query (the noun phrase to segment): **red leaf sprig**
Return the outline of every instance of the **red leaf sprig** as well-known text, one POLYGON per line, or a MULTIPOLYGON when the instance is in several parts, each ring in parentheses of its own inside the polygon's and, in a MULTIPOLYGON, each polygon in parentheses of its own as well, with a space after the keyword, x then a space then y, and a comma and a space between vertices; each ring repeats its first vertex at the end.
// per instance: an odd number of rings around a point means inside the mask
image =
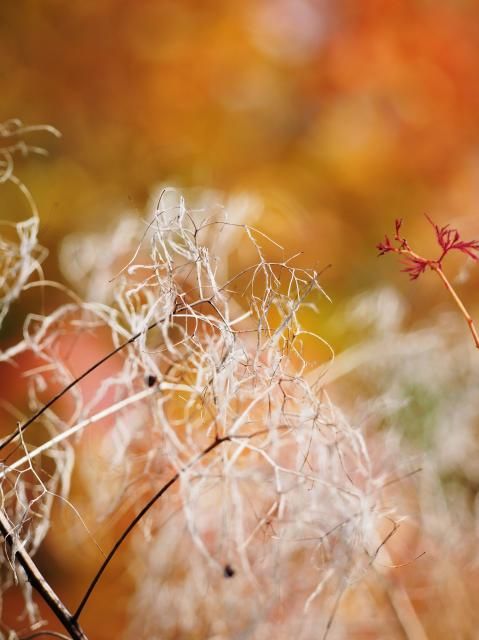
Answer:
POLYGON ((402 257, 404 266, 403 272, 407 273, 411 280, 415 280, 425 272, 428 268, 436 272, 443 282, 465 318, 471 332, 476 347, 479 348, 479 336, 471 317, 457 293, 443 272, 442 265, 444 259, 452 250, 459 251, 475 261, 479 261, 479 240, 464 241, 461 237, 459 231, 449 225, 439 226, 426 215, 427 219, 434 229, 438 245, 441 250, 440 255, 434 259, 425 258, 413 251, 407 240, 401 233, 402 219, 396 219, 395 224, 395 232, 392 241, 386 234, 383 241, 376 245, 380 256, 390 253, 396 253, 402 257))
POLYGON ((436 270, 442 267, 442 263, 445 257, 450 251, 455 250, 460 251, 477 262, 479 259, 479 241, 475 240, 469 241, 463 241, 457 229, 451 228, 449 224, 441 227, 435 223, 426 215, 427 219, 433 227, 435 231, 437 243, 441 249, 441 253, 439 257, 435 259, 428 259, 419 255, 412 250, 406 238, 401 235, 402 219, 395 220, 395 234, 392 242, 386 234, 383 242, 378 244, 379 256, 392 252, 399 254, 404 257, 404 261, 405 267, 402 271, 407 273, 412 281, 416 279, 429 268, 436 270))

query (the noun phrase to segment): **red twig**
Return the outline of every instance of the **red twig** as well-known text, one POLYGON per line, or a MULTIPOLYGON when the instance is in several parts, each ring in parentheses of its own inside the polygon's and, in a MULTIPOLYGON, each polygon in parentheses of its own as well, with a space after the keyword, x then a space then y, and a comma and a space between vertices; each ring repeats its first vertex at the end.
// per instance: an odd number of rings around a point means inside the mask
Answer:
POLYGON ((434 259, 426 258, 413 251, 405 237, 401 235, 402 219, 395 220, 395 233, 392 240, 386 235, 383 241, 378 244, 379 256, 389 253, 395 253, 403 257, 404 269, 401 270, 408 274, 411 280, 419 278, 425 271, 429 269, 437 273, 468 324, 475 345, 479 350, 479 335, 472 318, 461 299, 443 271, 442 264, 444 259, 449 252, 454 250, 459 251, 475 261, 479 260, 479 240, 463 241, 457 229, 452 228, 448 225, 441 227, 434 223, 427 215, 428 220, 435 230, 436 240, 441 250, 440 255, 434 259))

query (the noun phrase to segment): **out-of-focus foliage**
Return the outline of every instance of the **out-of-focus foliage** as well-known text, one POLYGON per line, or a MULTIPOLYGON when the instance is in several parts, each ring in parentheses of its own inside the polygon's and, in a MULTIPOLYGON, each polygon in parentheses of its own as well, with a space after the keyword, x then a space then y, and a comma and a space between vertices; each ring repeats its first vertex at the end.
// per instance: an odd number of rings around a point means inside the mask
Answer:
POLYGON ((374 258, 369 248, 392 218, 400 215, 415 219, 427 211, 441 223, 461 217, 464 225, 476 231, 477 161, 479 90, 479 8, 472 2, 318 0, 210 1, 98 1, 66 4, 60 0, 39 3, 21 0, 0 6, 0 57, 3 77, 2 110, 4 118, 15 114, 30 122, 47 121, 58 127, 65 136, 49 166, 25 168, 25 179, 37 195, 50 243, 73 228, 97 226, 127 207, 142 208, 154 183, 165 183, 255 192, 265 200, 264 225, 291 239, 320 264, 334 263, 329 277, 338 289, 349 290, 372 282, 374 258))

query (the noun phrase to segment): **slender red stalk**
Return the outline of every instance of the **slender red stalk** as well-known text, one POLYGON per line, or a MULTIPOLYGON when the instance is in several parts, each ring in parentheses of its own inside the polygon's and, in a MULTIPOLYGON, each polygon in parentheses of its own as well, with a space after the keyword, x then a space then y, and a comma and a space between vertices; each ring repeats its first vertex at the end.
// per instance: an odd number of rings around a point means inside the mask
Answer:
POLYGON ((479 350, 479 335, 472 318, 458 294, 444 273, 442 266, 443 261, 449 252, 454 250, 459 251, 475 261, 479 261, 479 241, 475 240, 469 241, 464 241, 457 230, 447 225, 441 227, 434 223, 427 215, 428 220, 435 230, 436 240, 441 250, 439 257, 432 259, 425 258, 412 250, 406 238, 401 235, 402 220, 398 219, 395 223, 395 233, 392 241, 386 234, 383 242, 378 244, 379 256, 389 253, 396 253, 403 257, 405 267, 401 270, 408 274, 411 280, 419 278, 425 271, 429 269, 437 273, 465 319, 471 333, 475 345, 479 350))

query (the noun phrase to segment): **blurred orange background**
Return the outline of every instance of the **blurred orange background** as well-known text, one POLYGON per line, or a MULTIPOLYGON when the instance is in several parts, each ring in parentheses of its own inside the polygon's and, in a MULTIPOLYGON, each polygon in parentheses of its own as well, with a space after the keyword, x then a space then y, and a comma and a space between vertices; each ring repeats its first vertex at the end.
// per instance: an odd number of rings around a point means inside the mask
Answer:
MULTIPOLYGON (((35 197, 42 220, 40 241, 51 250, 45 272, 61 279, 56 251, 64 236, 77 230, 103 230, 124 212, 131 210, 146 218, 145 206, 158 185, 217 190, 219 203, 236 194, 252 194, 264 204, 259 226, 293 253, 303 251, 303 263, 321 268, 332 265, 322 276, 334 306, 322 309, 323 334, 338 352, 356 340, 339 312, 355 294, 391 283, 413 301, 409 322, 452 307, 440 284, 428 275, 410 285, 392 258, 377 259, 376 243, 393 228, 394 218, 405 217, 405 231, 418 247, 435 252, 431 229, 422 214, 427 213, 437 222, 459 227, 465 238, 479 238, 479 4, 473 0, 222 0, 87 0, 80 2, 20 0, 0 3, 0 66, 2 82, 1 121, 17 116, 27 124, 49 123, 64 134, 58 141, 38 133, 31 139, 49 148, 50 158, 18 160, 16 172, 35 197)), ((23 202, 14 190, 6 186, 0 194, 3 205, 2 219, 19 220, 26 215, 23 202)), ((459 290, 473 313, 479 313, 476 272, 459 290)), ((3 340, 10 340, 15 331, 13 320, 5 324, 3 340)), ((455 275, 464 265, 460 260, 450 266, 455 275)), ((76 599, 82 588, 72 587, 76 599)))
MULTIPOLYGON (((263 227, 294 251, 303 250, 309 263, 334 266, 325 276, 325 285, 334 299, 391 278, 396 271, 391 261, 377 263, 374 246, 396 217, 405 217, 412 237, 430 236, 430 230, 421 215, 426 212, 440 223, 456 222, 465 233, 479 234, 477 218, 479 117, 479 9, 476 2, 464 0, 427 1, 333 0, 194 1, 98 0, 65 5, 61 0, 42 2, 20 0, 0 7, 0 56, 3 81, 1 118, 19 117, 26 123, 48 122, 62 131, 63 139, 49 142, 51 160, 28 161, 18 170, 38 201, 43 223, 41 240, 52 249, 71 230, 103 228, 126 209, 143 210, 156 184, 217 189, 225 193, 252 192, 264 201, 263 227)), ((14 203, 7 201, 7 217, 21 216, 14 203)))

